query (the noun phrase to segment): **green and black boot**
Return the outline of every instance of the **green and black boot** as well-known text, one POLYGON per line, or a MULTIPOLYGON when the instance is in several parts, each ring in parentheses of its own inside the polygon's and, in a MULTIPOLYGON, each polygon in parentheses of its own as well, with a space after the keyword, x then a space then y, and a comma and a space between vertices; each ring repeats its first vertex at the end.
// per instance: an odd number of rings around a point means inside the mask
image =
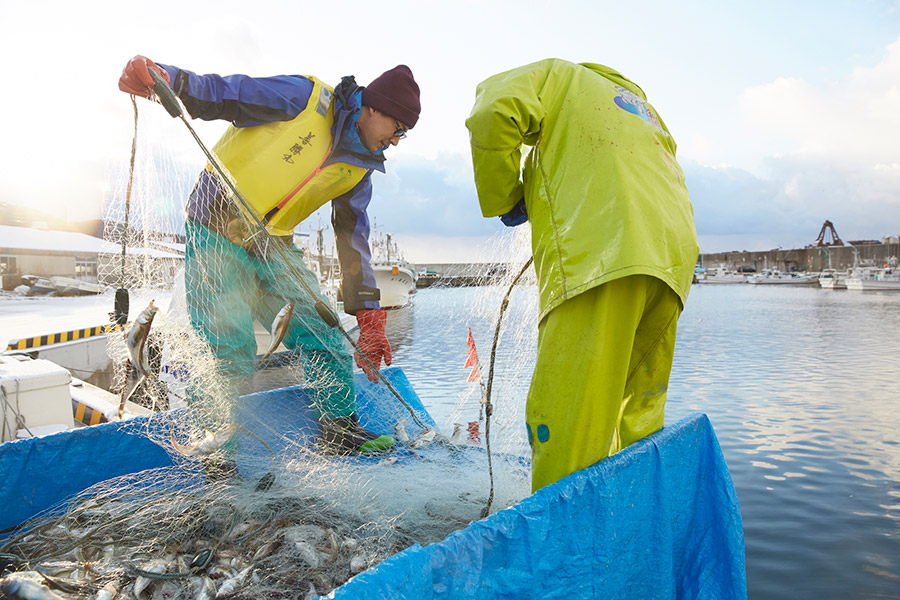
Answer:
POLYGON ((395 442, 393 437, 386 435, 379 435, 366 430, 360 425, 356 413, 348 417, 332 418, 320 418, 320 437, 319 442, 323 451, 336 454, 375 453, 386 450, 394 446, 395 442))

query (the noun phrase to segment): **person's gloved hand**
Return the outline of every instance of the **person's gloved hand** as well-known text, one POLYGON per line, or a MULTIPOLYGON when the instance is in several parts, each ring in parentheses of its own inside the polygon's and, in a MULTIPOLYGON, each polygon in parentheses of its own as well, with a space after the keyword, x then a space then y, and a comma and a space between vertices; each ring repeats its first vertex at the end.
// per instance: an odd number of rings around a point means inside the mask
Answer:
POLYGON ((127 62, 119 81, 119 89, 127 93, 147 98, 152 92, 152 88, 154 82, 148 70, 152 69, 162 76, 167 83, 171 84, 170 78, 167 72, 148 58, 140 55, 137 55, 127 62))
POLYGON ((500 216, 500 218, 504 225, 511 227, 517 226, 527 221, 528 219, 524 198, 523 198, 514 206, 512 210, 500 216))
POLYGON ((378 382, 378 375, 382 359, 383 358, 385 365, 390 366, 392 359, 391 348, 385 333, 385 326, 387 315, 386 310, 361 310, 356 313, 357 320, 360 330, 360 334, 357 345, 360 352, 356 353, 355 358, 356 364, 367 374, 369 379, 374 382, 378 382), (360 354, 364 353, 374 367, 374 371, 360 354))

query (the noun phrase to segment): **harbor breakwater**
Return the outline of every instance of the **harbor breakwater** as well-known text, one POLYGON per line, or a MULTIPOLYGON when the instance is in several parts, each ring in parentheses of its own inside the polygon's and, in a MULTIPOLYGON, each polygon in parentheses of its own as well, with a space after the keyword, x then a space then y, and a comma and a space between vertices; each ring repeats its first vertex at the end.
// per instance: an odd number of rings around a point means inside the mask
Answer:
POLYGON ((828 268, 843 271, 849 270, 856 264, 877 266, 896 265, 900 252, 900 243, 868 243, 853 245, 818 247, 810 247, 799 249, 776 249, 765 251, 740 251, 713 253, 702 253, 699 258, 700 265, 704 267, 716 267, 723 266, 732 270, 740 269, 761 271, 765 269, 776 269, 786 272, 796 271, 819 272, 828 268))
MULTIPOLYGON (((775 249, 764 251, 736 251, 713 253, 701 253, 698 260, 701 267, 725 267, 731 270, 760 271, 767 269, 775 269, 785 272, 803 271, 808 272, 820 272, 826 269, 845 271, 857 265, 886 266, 896 266, 900 255, 900 242, 890 243, 860 243, 841 246, 815 246, 797 249, 775 249)), ((415 264, 418 274, 417 288, 425 288, 433 286, 448 287, 463 287, 489 285, 499 282, 509 271, 510 265, 503 263, 446 263, 442 264, 415 264)), ((885 238, 892 241, 897 238, 885 238)))

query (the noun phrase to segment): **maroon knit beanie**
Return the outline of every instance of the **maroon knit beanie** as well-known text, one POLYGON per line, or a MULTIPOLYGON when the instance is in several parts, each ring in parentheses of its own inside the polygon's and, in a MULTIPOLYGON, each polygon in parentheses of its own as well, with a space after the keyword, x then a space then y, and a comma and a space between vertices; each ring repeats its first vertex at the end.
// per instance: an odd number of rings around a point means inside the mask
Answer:
POLYGON ((384 113, 413 128, 418 120, 420 111, 420 93, 411 71, 406 65, 400 65, 383 73, 362 90, 362 104, 384 113))

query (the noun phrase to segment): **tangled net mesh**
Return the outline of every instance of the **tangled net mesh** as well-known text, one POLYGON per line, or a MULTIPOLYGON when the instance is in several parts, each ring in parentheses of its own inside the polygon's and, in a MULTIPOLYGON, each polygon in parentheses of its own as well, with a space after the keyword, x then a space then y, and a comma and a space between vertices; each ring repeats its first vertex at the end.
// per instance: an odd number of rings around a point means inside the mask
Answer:
MULTIPOLYGON (((50 586, 59 597, 212 598, 313 598, 333 590, 359 572, 412 545, 435 543, 479 518, 489 495, 488 466, 483 448, 450 433, 456 423, 484 422, 484 388, 477 381, 447 389, 454 407, 438 426, 436 442, 413 445, 422 430, 410 415, 399 425, 414 441, 399 444, 390 454, 372 457, 340 457, 321 452, 312 436, 288 430, 276 415, 238 426, 238 396, 254 391, 299 385, 313 398, 327 397, 345 385, 330 367, 352 351, 348 342, 324 331, 314 311, 295 310, 293 317, 312 334, 296 347, 279 346, 277 352, 238 378, 229 371, 191 321, 186 305, 183 277, 175 273, 181 263, 177 238, 159 234, 172 228, 172 210, 160 210, 160 205, 184 207, 186 171, 200 172, 202 161, 189 169, 161 152, 158 138, 140 142, 128 210, 130 227, 109 226, 106 237, 114 249, 126 242, 126 258, 112 254, 100 276, 130 291, 132 324, 152 299, 159 308, 146 335, 145 349, 150 377, 135 371, 127 331, 110 337, 108 351, 116 368, 114 388, 129 396, 123 428, 129 433, 146 437, 165 450, 173 464, 99 482, 0 537, 4 572, 50 586), (218 479, 214 467, 229 461, 229 431, 239 437, 238 477, 218 479), (151 413, 132 419, 136 405, 151 413)), ((495 368, 492 439, 495 512, 530 494, 523 412, 531 365, 521 357, 533 352, 537 332, 533 270, 513 293, 512 307, 502 327, 495 368)), ((463 382, 470 370, 462 368, 467 327, 477 331, 482 382, 488 377, 488 357, 501 299, 529 253, 528 232, 519 230, 493 239, 512 266, 504 276, 483 270, 493 285, 475 288, 465 300, 449 300, 440 315, 416 322, 416 329, 460 340, 461 362, 446 368, 463 382)), ((272 321, 280 303, 254 315, 259 356, 271 342, 272 321)), ((301 275, 313 280, 322 300, 338 312, 334 287, 307 262, 301 275)), ((124 222, 126 184, 124 172, 109 204, 108 221, 124 222)), ((282 261, 297 248, 261 240, 257 249, 267 261, 282 261)), ((310 300, 306 288, 286 277, 272 297, 310 300)), ((212 261, 201 266, 212 282, 230 278, 228 261, 212 261)), ((261 294, 257 280, 231 282, 235 293, 251 299, 261 294)), ((150 114, 151 127, 167 130, 172 137, 187 135, 173 122, 150 114)), ((201 301, 213 305, 220 299, 213 297, 201 301)))

